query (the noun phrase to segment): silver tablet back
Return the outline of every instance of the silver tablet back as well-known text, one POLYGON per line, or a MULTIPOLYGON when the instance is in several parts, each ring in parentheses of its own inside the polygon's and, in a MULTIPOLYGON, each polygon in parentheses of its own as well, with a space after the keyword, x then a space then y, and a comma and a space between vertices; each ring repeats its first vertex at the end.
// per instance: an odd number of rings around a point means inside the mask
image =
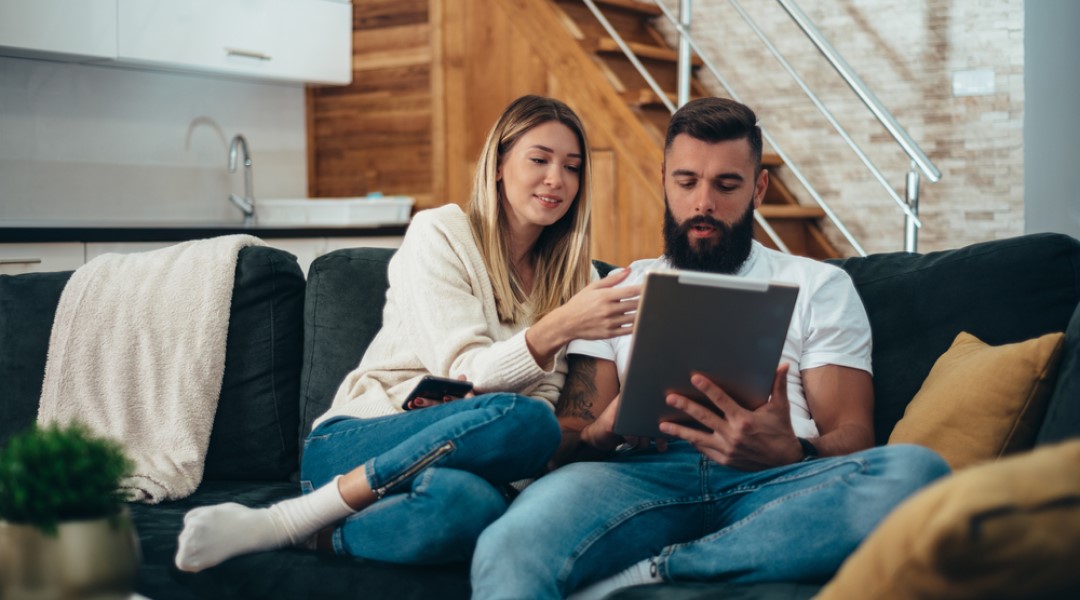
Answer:
POLYGON ((704 395, 690 384, 692 372, 700 372, 708 376, 744 407, 754 408, 767 401, 780 359, 798 292, 797 285, 688 271, 659 271, 647 274, 636 321, 632 347, 615 426, 615 432, 625 435, 661 437, 658 426, 661 421, 674 421, 693 426, 697 423, 683 413, 666 405, 664 397, 673 392, 684 395, 716 410, 704 395))

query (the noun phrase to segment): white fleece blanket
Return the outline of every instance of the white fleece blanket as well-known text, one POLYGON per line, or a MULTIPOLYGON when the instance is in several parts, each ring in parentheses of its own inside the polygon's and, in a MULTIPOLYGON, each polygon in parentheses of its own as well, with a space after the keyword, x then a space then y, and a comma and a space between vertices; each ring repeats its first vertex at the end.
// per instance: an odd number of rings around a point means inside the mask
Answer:
POLYGON ((121 442, 135 466, 134 475, 121 484, 131 499, 151 504, 188 497, 200 483, 224 371, 226 341, 237 254, 243 246, 264 245, 260 239, 244 234, 183 243, 142 254, 105 254, 77 269, 62 292, 52 328, 38 418, 39 424, 80 422, 94 432, 121 442))

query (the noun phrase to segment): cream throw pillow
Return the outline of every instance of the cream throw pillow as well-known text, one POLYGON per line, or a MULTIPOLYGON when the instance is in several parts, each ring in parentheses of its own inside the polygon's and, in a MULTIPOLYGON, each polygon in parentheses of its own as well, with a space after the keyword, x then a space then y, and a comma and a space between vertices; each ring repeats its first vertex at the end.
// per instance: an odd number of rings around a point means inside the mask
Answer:
POLYGON ((1019 599, 1042 598, 1080 598, 1080 440, 1074 440, 964 470, 936 482, 905 501, 887 517, 842 566, 838 573, 817 596, 817 600, 881 599, 898 600, 954 600, 972 598, 1019 599))
POLYGON ((1045 413, 1053 386, 1055 371, 1064 341, 1064 333, 1051 333, 1028 341, 991 347, 969 333, 960 333, 947 352, 940 357, 891 434, 888 443, 909 443, 922 445, 937 451, 954 470, 1032 447, 1045 413))

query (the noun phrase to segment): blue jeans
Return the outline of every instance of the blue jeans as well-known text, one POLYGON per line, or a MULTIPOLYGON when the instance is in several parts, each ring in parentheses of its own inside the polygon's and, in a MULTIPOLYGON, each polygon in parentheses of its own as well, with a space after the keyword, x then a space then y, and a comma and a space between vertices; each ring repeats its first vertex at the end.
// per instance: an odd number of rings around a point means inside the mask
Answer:
POLYGON ((404 564, 431 564, 467 560, 481 531, 504 512, 509 502, 503 490, 506 483, 539 475, 558 445, 560 433, 553 411, 546 402, 515 394, 499 393, 458 400, 441 405, 373 419, 333 418, 317 426, 306 439, 301 468, 301 487, 306 493, 361 465, 380 500, 346 519, 333 533, 334 551, 360 557, 404 564))
POLYGON ((472 565, 473 598, 559 598, 647 558, 656 557, 657 573, 667 581, 825 581, 895 505, 925 484, 949 472, 946 463, 932 451, 916 446, 881 446, 847 456, 820 459, 757 472, 741 472, 712 462, 685 442, 675 442, 665 454, 652 450, 632 451, 605 462, 585 462, 568 465, 538 480, 516 499, 506 514, 485 530, 477 545, 472 565))

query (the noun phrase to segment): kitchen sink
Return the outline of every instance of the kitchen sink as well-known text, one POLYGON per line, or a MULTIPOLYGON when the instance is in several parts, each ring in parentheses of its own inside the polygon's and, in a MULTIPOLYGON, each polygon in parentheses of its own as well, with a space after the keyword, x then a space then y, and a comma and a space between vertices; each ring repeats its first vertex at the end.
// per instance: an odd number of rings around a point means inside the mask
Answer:
POLYGON ((256 220, 259 225, 280 225, 373 226, 408 224, 414 202, 414 198, 403 196, 370 196, 353 198, 279 199, 257 199, 255 203, 256 220))

